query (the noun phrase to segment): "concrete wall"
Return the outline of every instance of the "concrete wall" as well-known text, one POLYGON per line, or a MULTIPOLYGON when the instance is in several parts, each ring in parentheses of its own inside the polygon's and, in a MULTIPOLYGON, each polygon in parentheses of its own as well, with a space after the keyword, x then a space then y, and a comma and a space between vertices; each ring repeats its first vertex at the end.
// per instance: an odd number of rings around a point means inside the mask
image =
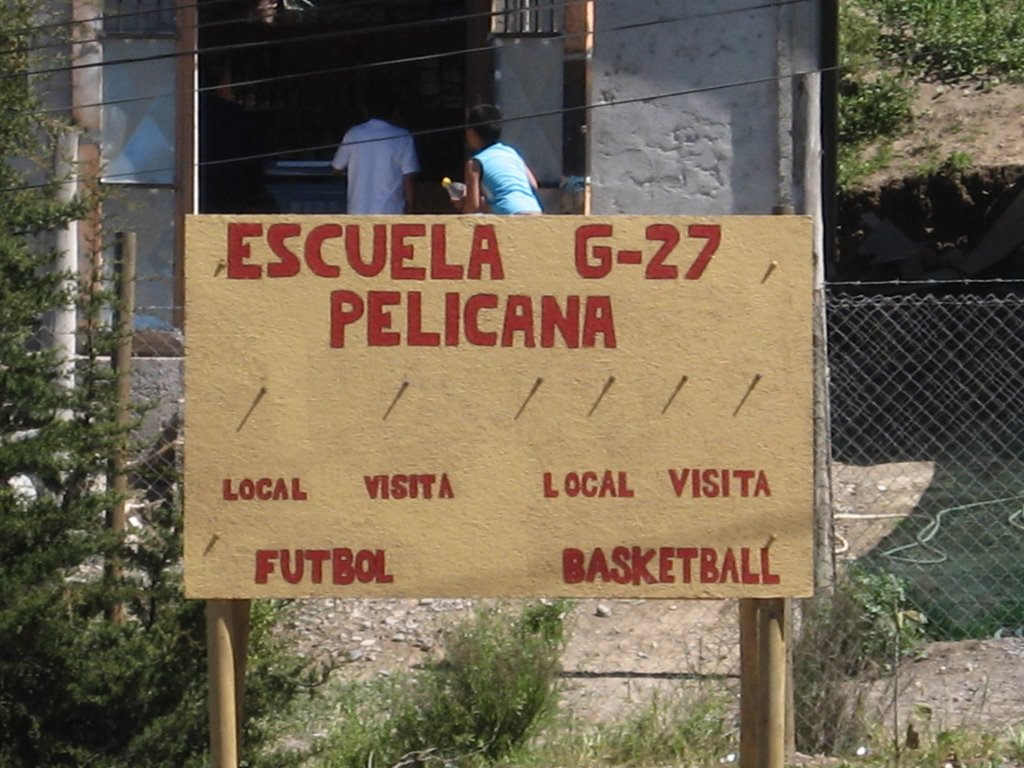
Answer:
POLYGON ((591 86, 591 172, 593 213, 740 214, 770 213, 776 203, 802 201, 806 135, 805 78, 789 78, 788 73, 814 72, 818 60, 818 3, 741 0, 602 0, 596 3, 591 86))
POLYGON ((133 359, 132 394, 133 401, 142 408, 142 420, 136 437, 148 447, 161 431, 181 415, 184 383, 183 358, 141 358, 137 357, 133 359))

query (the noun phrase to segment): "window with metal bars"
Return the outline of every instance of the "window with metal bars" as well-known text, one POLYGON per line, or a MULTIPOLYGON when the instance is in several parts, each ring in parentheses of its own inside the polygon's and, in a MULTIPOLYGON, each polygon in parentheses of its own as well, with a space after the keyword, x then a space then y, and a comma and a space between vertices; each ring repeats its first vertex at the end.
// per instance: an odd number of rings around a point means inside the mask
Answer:
POLYGON ((105 0, 103 21, 105 34, 110 35, 141 36, 162 36, 175 34, 175 0, 105 0))
POLYGON ((559 34, 562 28, 562 10, 564 3, 553 0, 494 0, 491 32, 498 36, 547 36, 559 34))

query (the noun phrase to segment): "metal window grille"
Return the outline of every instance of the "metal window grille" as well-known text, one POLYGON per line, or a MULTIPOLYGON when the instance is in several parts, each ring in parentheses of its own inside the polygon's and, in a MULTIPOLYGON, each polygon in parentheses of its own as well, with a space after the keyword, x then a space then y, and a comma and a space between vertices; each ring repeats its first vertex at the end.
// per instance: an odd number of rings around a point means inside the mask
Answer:
POLYGON ((175 34, 176 29, 175 14, 175 0, 104 0, 104 30, 107 35, 163 36, 175 34))
POLYGON ((553 0, 495 0, 492 18, 492 33, 501 36, 555 35, 561 32, 562 25, 561 10, 564 4, 553 0))

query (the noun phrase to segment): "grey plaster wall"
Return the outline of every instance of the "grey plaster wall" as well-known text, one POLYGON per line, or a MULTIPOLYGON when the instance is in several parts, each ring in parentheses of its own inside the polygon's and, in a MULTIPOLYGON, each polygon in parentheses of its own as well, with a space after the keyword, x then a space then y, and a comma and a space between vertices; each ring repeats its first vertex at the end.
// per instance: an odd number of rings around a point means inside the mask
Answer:
POLYGON ((167 358, 163 357, 143 358, 136 357, 132 363, 132 398, 144 411, 138 435, 141 441, 147 444, 154 440, 160 432, 182 416, 184 384, 183 358, 167 358))
POLYGON ((803 169, 792 167, 793 157, 803 157, 802 121, 793 119, 792 109, 804 109, 799 79, 787 75, 815 71, 819 31, 817 3, 744 0, 602 0, 596 3, 590 103, 592 209, 595 214, 635 213, 658 214, 768 214, 785 194, 801 195, 803 169))

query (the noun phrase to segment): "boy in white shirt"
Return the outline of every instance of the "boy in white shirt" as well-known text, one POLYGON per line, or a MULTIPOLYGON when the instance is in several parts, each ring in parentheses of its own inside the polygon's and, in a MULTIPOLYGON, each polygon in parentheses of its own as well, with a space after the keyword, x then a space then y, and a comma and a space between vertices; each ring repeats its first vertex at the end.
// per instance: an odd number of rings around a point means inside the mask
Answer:
POLYGON ((390 122, 396 115, 396 102, 392 93, 386 87, 369 90, 366 104, 370 119, 348 129, 331 162, 334 173, 347 173, 347 213, 352 214, 400 214, 413 212, 415 177, 420 168, 413 138, 408 131, 390 122))

